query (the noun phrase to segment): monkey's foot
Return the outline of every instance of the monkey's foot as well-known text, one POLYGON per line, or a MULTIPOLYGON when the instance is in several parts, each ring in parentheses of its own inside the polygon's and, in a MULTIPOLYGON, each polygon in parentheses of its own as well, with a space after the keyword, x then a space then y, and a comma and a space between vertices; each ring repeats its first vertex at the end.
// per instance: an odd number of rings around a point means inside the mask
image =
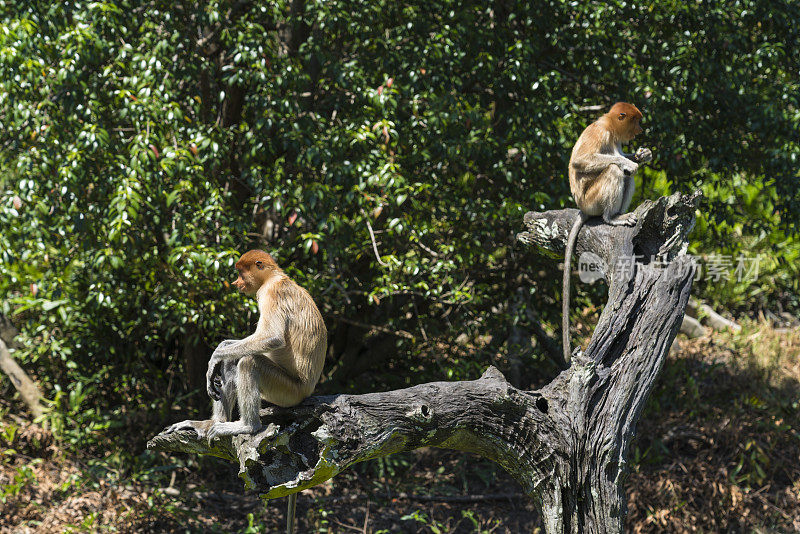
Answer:
POLYGON ((197 433, 198 437, 204 437, 208 429, 211 425, 213 421, 205 420, 187 420, 173 424, 168 427, 163 433, 171 433, 186 430, 193 430, 197 433))
POLYGON ((253 434, 259 431, 263 428, 263 425, 255 426, 249 425, 241 421, 235 421, 231 422, 216 422, 211 426, 206 435, 207 439, 210 441, 218 437, 231 435, 246 434, 253 434))
POLYGON ((615 226, 635 226, 637 223, 637 218, 634 212, 630 212, 632 213, 623 214, 616 217, 612 219, 605 220, 606 223, 615 226))

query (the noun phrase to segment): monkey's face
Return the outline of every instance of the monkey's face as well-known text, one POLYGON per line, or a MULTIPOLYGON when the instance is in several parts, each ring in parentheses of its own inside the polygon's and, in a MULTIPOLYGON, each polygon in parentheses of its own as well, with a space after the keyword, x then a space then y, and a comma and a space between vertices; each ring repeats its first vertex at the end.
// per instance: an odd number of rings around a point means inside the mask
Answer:
POLYGON ((632 124, 632 132, 630 140, 632 140, 636 135, 640 134, 644 131, 643 130, 640 124, 641 118, 642 117, 634 117, 631 122, 632 124))
POLYGON ((643 130, 640 125, 641 117, 633 116, 629 116, 627 117, 622 114, 618 118, 617 133, 619 140, 623 143, 629 142, 635 138, 635 136, 643 132, 643 130))
POLYGON ((271 256, 262 251, 251 251, 244 254, 236 264, 235 267, 238 273, 238 278, 232 283, 239 291, 249 296, 254 296, 260 288, 274 271, 277 266, 271 256))
POLYGON ((607 115, 609 119, 610 125, 620 142, 625 143, 629 142, 637 135, 643 132, 640 122, 643 117, 642 113, 634 105, 623 102, 617 102, 610 110, 607 115))
POLYGON ((637 135, 643 131, 639 123, 639 119, 632 118, 627 125, 622 137, 622 141, 625 143, 629 142, 634 139, 636 135, 637 135))
POLYGON ((248 273, 246 268, 242 267, 243 268, 237 268, 238 275, 237 279, 232 284, 241 292, 247 295, 251 295, 257 291, 257 288, 253 289, 253 283, 252 276, 248 273))
POLYGON ((242 293, 249 296, 254 296, 264 282, 264 277, 263 270, 261 270, 255 265, 243 265, 239 266, 237 263, 238 278, 232 284, 242 293))

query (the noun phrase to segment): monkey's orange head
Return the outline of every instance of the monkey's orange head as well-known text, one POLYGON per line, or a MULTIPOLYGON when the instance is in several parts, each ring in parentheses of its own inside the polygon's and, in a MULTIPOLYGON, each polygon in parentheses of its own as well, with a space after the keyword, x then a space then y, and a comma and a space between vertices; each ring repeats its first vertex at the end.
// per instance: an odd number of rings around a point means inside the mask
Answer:
POLYGON ((253 296, 270 277, 275 274, 281 272, 280 268, 269 254, 261 250, 251 250, 243 254, 235 266, 238 273, 238 278, 232 283, 239 291, 249 296, 253 296))
POLYGON ((628 142, 636 136, 644 131, 639 124, 643 117, 642 113, 633 104, 622 102, 618 102, 614 104, 606 115, 607 121, 612 130, 621 142, 628 142))

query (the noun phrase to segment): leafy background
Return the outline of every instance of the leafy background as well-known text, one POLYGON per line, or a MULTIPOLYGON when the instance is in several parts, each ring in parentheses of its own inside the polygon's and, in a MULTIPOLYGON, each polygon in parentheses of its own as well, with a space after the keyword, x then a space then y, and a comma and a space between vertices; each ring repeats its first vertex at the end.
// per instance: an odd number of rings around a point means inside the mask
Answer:
MULTIPOLYGON (((231 289, 234 261, 246 248, 265 248, 315 298, 326 320, 331 340, 321 392, 381 390, 429 380, 474 378, 489 364, 497 365, 519 387, 545 382, 557 369, 546 347, 558 336, 560 265, 514 245, 524 212, 572 206, 565 174, 570 148, 582 129, 617 99, 633 102, 644 112, 646 132, 634 143, 654 149, 655 163, 639 174, 634 202, 676 191, 704 191, 690 252, 702 257, 762 254, 757 282, 697 280, 694 294, 717 308, 744 317, 791 321, 800 308, 800 242, 794 232, 799 219, 800 93, 800 4, 788 1, 604 3, 590 2, 307 2, 0 2, 0 309, 20 330, 15 358, 36 377, 50 403, 48 419, 60 446, 97 456, 89 462, 124 477, 150 472, 161 460, 115 454, 115 461, 100 457, 135 435, 139 452, 147 436, 172 420, 207 409, 202 384, 206 358, 222 338, 244 336, 255 320, 255 305, 231 289)), ((576 300, 580 322, 592 323, 604 290, 582 287, 576 300)), ((9 397, 14 390, 4 377, 0 385, 9 397)))

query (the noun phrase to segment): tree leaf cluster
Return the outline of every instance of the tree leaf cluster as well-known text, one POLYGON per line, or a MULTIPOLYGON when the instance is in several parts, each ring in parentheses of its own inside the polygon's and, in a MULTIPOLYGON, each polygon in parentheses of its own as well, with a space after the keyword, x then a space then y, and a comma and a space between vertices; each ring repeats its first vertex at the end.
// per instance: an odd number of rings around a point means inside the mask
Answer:
MULTIPOLYGON (((738 239, 726 230, 737 223, 753 235, 771 235, 797 224, 800 111, 799 5, 793 1, 679 2, 400 2, 172 2, 118 2, 0 3, 0 303, 23 331, 24 357, 51 386, 125 377, 109 404, 141 393, 141 382, 160 383, 180 371, 186 346, 212 346, 224 337, 242 337, 253 325, 255 306, 228 286, 238 254, 249 248, 265 248, 316 298, 331 331, 330 378, 346 385, 366 370, 378 371, 378 383, 419 381, 418 372, 433 377, 472 377, 490 361, 503 367, 508 345, 531 338, 529 309, 536 309, 546 324, 558 323, 557 264, 513 247, 524 212, 572 206, 565 173, 570 149, 581 130, 616 100, 632 101, 644 112, 646 133, 636 142, 654 149, 656 172, 642 172, 635 201, 668 190, 759 186, 745 221, 719 197, 702 206, 712 230, 724 241, 738 239), (470 340, 485 334, 482 352, 445 359, 422 356, 452 345, 462 332, 470 340)), ((529 363, 542 359, 542 348, 524 341, 522 353, 529 363)), ((780 279, 765 291, 784 296, 793 282, 780 279)), ((780 246, 782 231, 765 245, 768 251, 780 246)))

